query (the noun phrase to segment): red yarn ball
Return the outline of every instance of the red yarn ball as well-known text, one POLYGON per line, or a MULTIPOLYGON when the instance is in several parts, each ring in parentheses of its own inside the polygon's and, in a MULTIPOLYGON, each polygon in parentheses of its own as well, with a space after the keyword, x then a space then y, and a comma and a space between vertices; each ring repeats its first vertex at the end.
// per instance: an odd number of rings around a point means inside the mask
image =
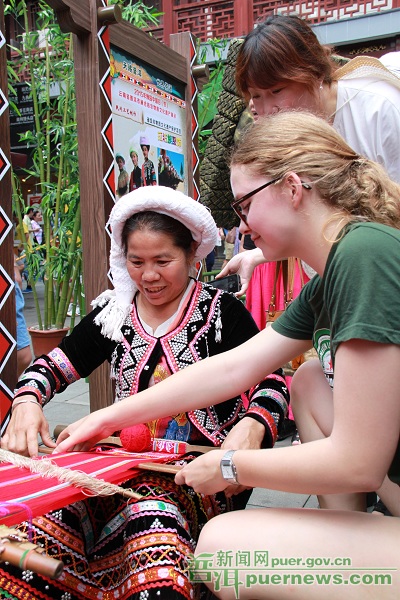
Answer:
POLYGON ((140 452, 147 451, 151 450, 152 442, 150 431, 145 424, 138 424, 133 426, 122 429, 120 434, 120 438, 122 445, 127 451, 132 452, 140 452))

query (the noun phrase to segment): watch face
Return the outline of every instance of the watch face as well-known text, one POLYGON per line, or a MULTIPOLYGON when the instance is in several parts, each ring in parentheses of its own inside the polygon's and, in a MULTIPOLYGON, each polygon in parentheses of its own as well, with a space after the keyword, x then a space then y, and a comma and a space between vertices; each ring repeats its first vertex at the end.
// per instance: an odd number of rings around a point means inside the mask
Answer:
POLYGON ((222 464, 221 466, 222 474, 225 480, 226 479, 234 479, 234 473, 231 464, 222 464))
POLYGON ((228 451, 224 456, 221 461, 220 466, 222 475, 225 480, 231 483, 237 483, 236 470, 235 466, 232 460, 232 456, 235 451, 228 451))

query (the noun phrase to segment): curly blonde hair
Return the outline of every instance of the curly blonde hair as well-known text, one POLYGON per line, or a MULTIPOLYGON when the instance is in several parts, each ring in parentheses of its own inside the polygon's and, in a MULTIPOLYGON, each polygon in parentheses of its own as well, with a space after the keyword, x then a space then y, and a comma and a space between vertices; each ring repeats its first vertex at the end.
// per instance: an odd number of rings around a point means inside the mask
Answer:
POLYGON ((318 191, 323 201, 329 206, 337 209, 338 214, 348 221, 352 220, 372 221, 395 227, 400 229, 400 186, 391 180, 382 166, 356 153, 326 121, 308 112, 292 111, 285 111, 260 118, 246 130, 231 155, 230 166, 245 165, 250 174, 275 179, 281 179, 289 172, 294 171, 301 177, 307 177, 318 191))

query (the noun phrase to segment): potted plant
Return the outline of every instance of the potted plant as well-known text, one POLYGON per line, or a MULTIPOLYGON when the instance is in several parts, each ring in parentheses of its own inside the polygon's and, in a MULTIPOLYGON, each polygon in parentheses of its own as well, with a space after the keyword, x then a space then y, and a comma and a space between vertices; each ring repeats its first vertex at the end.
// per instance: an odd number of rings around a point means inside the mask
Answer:
MULTIPOLYGON (((38 331, 42 337, 52 337, 51 348, 59 342, 54 338, 55 330, 61 330, 61 336, 68 330, 65 326, 68 308, 71 302, 75 310, 80 294, 81 281, 80 208, 74 82, 72 36, 63 34, 55 21, 53 12, 44 1, 40 1, 37 16, 37 31, 29 31, 27 7, 25 2, 11 1, 7 8, 8 13, 13 12, 15 17, 23 22, 25 31, 18 47, 12 47, 13 59, 9 66, 9 77, 12 91, 13 82, 26 80, 33 105, 34 126, 19 137, 31 150, 31 164, 24 169, 25 177, 31 179, 41 197, 44 243, 32 249, 27 240, 23 239, 24 251, 29 281, 32 287, 38 325, 30 330, 32 338, 38 331), (36 283, 40 280, 44 282, 44 302, 39 302, 36 283), (54 93, 54 88, 58 88, 58 93, 54 93)), ((14 210, 21 224, 25 205, 15 175, 13 181, 14 210)), ((75 311, 72 316, 72 326, 75 316, 75 311)), ((35 354, 42 353, 34 348, 35 354)))

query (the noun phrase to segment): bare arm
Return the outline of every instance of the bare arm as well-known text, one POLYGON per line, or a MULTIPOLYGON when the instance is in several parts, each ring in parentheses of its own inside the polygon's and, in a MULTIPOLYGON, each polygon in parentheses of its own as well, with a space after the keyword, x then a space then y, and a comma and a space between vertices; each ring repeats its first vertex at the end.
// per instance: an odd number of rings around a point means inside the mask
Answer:
MULTIPOLYGON (((240 484, 252 487, 263 487, 296 493, 321 494, 357 492, 379 488, 391 463, 399 439, 400 421, 400 395, 396 373, 396 366, 400 358, 400 350, 398 346, 353 340, 342 344, 336 353, 334 400, 334 425, 330 437, 298 446, 264 450, 239 450, 233 455, 240 484), (375 368, 371 377, 371 364, 375 368)), ((223 451, 216 450, 186 466, 175 478, 178 483, 185 483, 204 493, 213 493, 227 486, 221 475, 219 465, 223 451)))
MULTIPOLYGON (((230 449, 260 449, 265 433, 265 426, 261 423, 252 418, 244 417, 234 426, 227 436, 221 447, 226 451, 230 449)), ((244 489, 248 489, 247 486, 235 485, 230 485, 224 490, 227 497, 241 493, 244 489)))
POLYGON ((15 280, 16 282, 22 290, 22 278, 21 273, 23 269, 23 265, 18 264, 18 262, 16 257, 14 254, 14 270, 15 280))
POLYGON ((394 516, 400 517, 400 486, 392 481, 390 481, 388 477, 386 477, 381 487, 377 491, 377 493, 391 513, 394 516))
POLYGON ((162 382, 134 396, 129 397, 111 406, 96 412, 68 427, 60 436, 59 452, 73 449, 78 450, 91 445, 114 432, 127 426, 150 421, 170 414, 172 404, 176 413, 189 411, 209 405, 216 404, 243 392, 262 380, 266 373, 272 372, 289 360, 309 347, 309 342, 289 339, 268 328, 255 336, 245 343, 227 352, 208 358, 173 375, 162 382))

